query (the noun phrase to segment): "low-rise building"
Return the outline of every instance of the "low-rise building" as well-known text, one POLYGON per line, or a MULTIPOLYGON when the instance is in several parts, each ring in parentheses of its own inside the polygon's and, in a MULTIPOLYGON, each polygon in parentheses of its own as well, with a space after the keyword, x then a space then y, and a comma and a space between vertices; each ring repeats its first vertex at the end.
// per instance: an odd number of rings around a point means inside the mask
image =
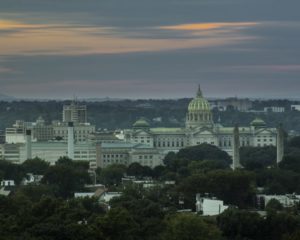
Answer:
POLYGON ((294 111, 300 111, 300 105, 291 105, 291 110, 294 111))
POLYGON ((264 107, 264 112, 268 112, 279 113, 284 113, 285 111, 285 107, 272 106, 270 107, 264 107))
POLYGON ((218 215, 225 211, 225 210, 229 208, 229 206, 225 205, 224 206, 224 202, 215 198, 203 197, 200 196, 200 194, 197 194, 196 199, 196 212, 201 214, 205 216, 213 216, 218 215))
POLYGON ((292 207, 299 203, 300 203, 300 195, 293 194, 277 195, 269 195, 259 194, 261 195, 257 195, 257 199, 259 207, 264 209, 266 207, 270 200, 274 199, 281 203, 281 205, 285 208, 292 207))

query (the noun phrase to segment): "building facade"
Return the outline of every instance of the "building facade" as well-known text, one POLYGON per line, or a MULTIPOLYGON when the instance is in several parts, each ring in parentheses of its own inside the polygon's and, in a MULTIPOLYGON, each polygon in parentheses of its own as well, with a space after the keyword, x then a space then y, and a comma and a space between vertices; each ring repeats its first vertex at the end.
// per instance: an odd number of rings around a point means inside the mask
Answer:
MULTIPOLYGON (((166 153, 170 151, 179 151, 181 148, 198 145, 204 143, 212 144, 227 152, 228 154, 233 155, 233 140, 234 127, 223 127, 221 124, 213 122, 212 114, 210 106, 207 100, 203 96, 200 87, 199 88, 196 96, 189 104, 186 119, 185 128, 151 128, 148 122, 144 119, 140 119, 134 123, 132 129, 128 129, 124 131, 125 142, 145 144, 158 150, 163 153, 166 153)), ((256 147, 271 146, 276 146, 276 128, 268 128, 263 120, 256 118, 251 122, 249 126, 239 127, 240 146, 252 146, 256 147)))
MULTIPOLYGON (((5 159, 17 163, 21 163, 28 158, 26 154, 26 146, 30 141, 25 139, 25 133, 29 128, 32 132, 32 143, 31 156, 41 158, 53 163, 63 156, 68 156, 68 140, 72 139, 74 160, 85 160, 90 162, 94 166, 105 167, 111 164, 120 164, 129 165, 132 163, 137 162, 145 166, 154 167, 163 164, 163 159, 166 154, 171 151, 176 152, 185 147, 194 146, 206 143, 217 146, 235 158, 237 163, 235 167, 238 167, 239 157, 237 154, 239 147, 248 146, 258 147, 269 146, 276 146, 278 142, 282 143, 277 138, 277 129, 273 128, 268 128, 265 122, 257 117, 247 126, 224 127, 219 123, 214 123, 210 105, 203 95, 199 87, 195 98, 189 103, 187 111, 185 127, 177 128, 152 128, 146 119, 141 118, 133 124, 132 128, 121 131, 116 134, 111 132, 95 133, 95 126, 88 123, 74 122, 71 138, 68 134, 68 126, 67 122, 54 122, 50 125, 46 125, 41 117, 34 123, 26 123, 19 121, 11 128, 6 130, 6 144, 0 145, 0 159, 5 159)), ((279 155, 282 160, 283 150, 279 155)), ((63 110, 69 111, 69 107, 63 110)), ((63 120, 68 120, 66 116, 63 120)))
POLYGON ((80 123, 86 123, 87 121, 87 106, 85 105, 80 105, 75 101, 74 101, 69 105, 64 105, 63 108, 63 122, 74 122, 75 124, 80 123))

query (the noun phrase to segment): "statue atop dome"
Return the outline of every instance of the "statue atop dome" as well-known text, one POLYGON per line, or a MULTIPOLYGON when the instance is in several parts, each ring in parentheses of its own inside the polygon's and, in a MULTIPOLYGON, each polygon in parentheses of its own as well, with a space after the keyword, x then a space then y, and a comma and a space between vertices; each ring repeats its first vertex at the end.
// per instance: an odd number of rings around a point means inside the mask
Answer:
POLYGON ((200 83, 198 86, 197 97, 203 97, 203 95, 201 90, 200 83))

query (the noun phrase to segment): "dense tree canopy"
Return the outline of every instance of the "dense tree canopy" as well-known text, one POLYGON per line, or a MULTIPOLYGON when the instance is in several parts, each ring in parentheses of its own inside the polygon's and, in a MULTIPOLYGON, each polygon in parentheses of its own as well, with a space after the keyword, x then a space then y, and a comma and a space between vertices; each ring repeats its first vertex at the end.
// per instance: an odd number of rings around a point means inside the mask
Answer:
POLYGON ((213 239, 216 240, 221 239, 221 233, 218 228, 214 225, 206 222, 200 217, 196 215, 186 214, 176 214, 178 215, 173 215, 166 219, 166 228, 163 234, 163 239, 168 240, 209 240, 213 239))
POLYGON ((247 157, 246 163, 255 162, 246 166, 247 170, 238 170, 234 171, 229 168, 230 159, 228 155, 211 145, 205 144, 185 149, 178 153, 169 153, 164 160, 166 166, 159 166, 152 169, 144 167, 137 163, 127 166, 116 164, 96 171, 98 183, 103 183, 110 189, 123 192, 121 196, 113 199, 108 203, 100 203, 98 198, 90 198, 74 199, 73 194, 77 191, 86 191, 84 185, 91 182, 88 163, 73 161, 65 157, 58 160, 55 165, 51 166, 41 159, 30 159, 19 165, 4 161, 0 161, 0 178, 13 179, 19 184, 27 172, 44 175, 42 183, 25 186, 18 185, 13 192, 7 197, 0 196, 0 239, 16 240, 21 239, 29 240, 84 239, 112 239, 132 240, 139 239, 151 240, 186 239, 259 240, 271 239, 278 240, 293 240, 298 239, 300 225, 299 208, 285 209, 275 200, 271 200, 266 208, 268 214, 264 217, 248 209, 255 209, 255 201, 256 187, 261 187, 261 192, 273 194, 300 193, 300 177, 298 153, 299 149, 296 144, 288 145, 286 154, 279 167, 268 167, 275 150, 271 148, 258 148, 244 149, 247 157), (205 217, 190 213, 181 213, 176 210, 184 208, 195 210, 195 197, 197 193, 216 197, 224 201, 230 208, 217 217, 205 217), (121 179, 127 175, 133 175, 139 179, 151 179, 156 187, 144 188, 142 184, 130 183, 123 185, 121 179))
POLYGON ((276 147, 271 146, 267 146, 265 147, 243 147, 240 149, 240 153, 241 163, 246 169, 250 170, 266 168, 266 167, 273 166, 276 164, 276 147))

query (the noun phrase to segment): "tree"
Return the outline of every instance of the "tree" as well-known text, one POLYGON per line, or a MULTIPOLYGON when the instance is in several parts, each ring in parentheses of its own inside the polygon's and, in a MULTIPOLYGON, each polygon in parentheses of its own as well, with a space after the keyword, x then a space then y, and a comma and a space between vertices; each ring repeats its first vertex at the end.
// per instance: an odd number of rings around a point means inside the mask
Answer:
POLYGON ((274 211, 279 211, 283 210, 283 207, 281 203, 276 199, 271 199, 267 204, 265 209, 267 212, 274 211))
POLYGON ((199 145, 185 148, 180 150, 176 155, 179 158, 184 158, 190 161, 205 160, 207 159, 224 161, 228 163, 228 165, 231 161, 230 157, 226 152, 221 150, 217 147, 216 146, 205 143, 199 145))
POLYGON ((185 176, 190 175, 189 169, 186 169, 191 162, 199 162, 206 161, 206 165, 202 166, 205 167, 209 165, 208 161, 213 161, 216 167, 217 164, 223 168, 229 167, 231 160, 230 156, 226 152, 221 150, 217 147, 213 145, 207 144, 203 144, 195 146, 189 147, 182 149, 176 154, 172 152, 168 153, 164 159, 164 163, 168 170, 179 173, 179 175, 185 176))
POLYGON ((169 216, 166 220, 166 228, 162 235, 162 239, 167 240, 209 240, 213 239, 216 240, 221 239, 221 233, 217 227, 204 221, 200 216, 191 214, 178 214, 169 216))
POLYGON ((257 171, 256 172, 256 180, 257 186, 266 188, 265 189, 265 193, 268 194, 282 194, 298 192, 300 191, 299 185, 300 181, 300 175, 290 170, 285 170, 276 168, 272 168, 270 169, 265 169, 257 171))
POLYGON ((46 172, 49 167, 50 164, 47 162, 38 158, 33 158, 35 159, 29 159, 22 163, 23 168, 26 173, 30 173, 35 174, 42 175, 46 172))
POLYGON ((139 177, 137 178, 147 177, 151 177, 153 174, 153 172, 151 168, 147 166, 143 166, 139 163, 131 163, 127 169, 127 175, 132 176, 139 177))
POLYGON ((255 182, 255 178, 253 174, 249 172, 243 171, 219 170, 215 171, 212 171, 205 174, 196 174, 188 177, 183 180, 179 185, 177 191, 183 193, 189 208, 194 208, 195 198, 197 193, 205 194, 206 193, 210 193, 222 200, 227 204, 231 204, 236 205, 240 207, 245 207, 251 205, 253 202, 253 198, 255 194, 254 187, 255 182))
POLYGON ((154 166, 153 173, 153 177, 157 179, 160 179, 166 172, 167 171, 165 166, 160 165, 155 167, 154 166))
POLYGON ((296 154, 295 152, 289 153, 290 154, 284 156, 283 160, 279 163, 279 167, 282 169, 289 170, 299 173, 300 173, 300 152, 299 150, 296 154))
POLYGON ((188 168, 191 173, 191 174, 204 173, 208 172, 209 171, 228 168, 228 164, 227 164, 224 162, 219 161, 215 160, 204 160, 199 162, 197 161, 193 161, 189 163, 188 168))
POLYGON ((14 180, 16 184, 19 184, 25 176, 26 175, 24 169, 22 165, 11 163, 9 162, 4 160, 0 160, 0 166, 2 178, 8 180, 14 180))
POLYGON ((49 184, 53 186, 55 190, 56 196, 60 196, 65 198, 73 196, 74 192, 82 189, 84 185, 85 184, 89 183, 91 181, 89 176, 87 172, 81 169, 78 169, 71 165, 58 164, 60 165, 50 166, 49 168, 46 172, 42 180, 42 183, 49 184))
POLYGON ((249 212, 244 210, 232 209, 228 209, 217 217, 217 222, 218 226, 223 233, 223 235, 229 239, 233 240, 237 239, 261 239, 262 233, 263 219, 257 213, 253 212, 249 212))
POLYGON ((155 191, 155 194, 149 190, 144 190, 141 187, 133 185, 134 186, 128 186, 123 193, 119 198, 115 198, 110 201, 111 208, 123 208, 127 210, 138 225, 138 230, 137 234, 139 237, 139 239, 152 240, 160 239, 159 236, 163 230, 164 224, 163 226, 164 212, 160 201, 163 197, 160 191, 155 191))
POLYGON ((294 148, 299 148, 300 150, 300 138, 298 135, 297 137, 293 137, 288 143, 288 146, 294 148))
POLYGON ((100 175, 99 177, 101 182, 106 185, 118 185, 121 181, 122 178, 126 172, 126 167, 125 165, 117 164, 112 164, 101 170, 100 175))
POLYGON ((276 148, 273 146, 267 146, 265 147, 243 147, 240 149, 241 163, 245 168, 249 170, 260 169, 265 168, 269 166, 275 165, 276 161, 276 148))
POLYGON ((269 213, 268 213, 267 217, 264 222, 264 239, 280 240, 284 236, 297 231, 298 230, 300 225, 300 221, 299 216, 294 216, 290 214, 284 212, 274 213, 276 212, 271 212, 269 213))
POLYGON ((44 196, 54 196, 54 194, 53 187, 44 184, 40 184, 38 185, 32 185, 22 186, 18 188, 15 194, 20 194, 27 197, 29 199, 33 202, 37 202, 44 196))
POLYGON ((137 236, 138 225, 127 210, 123 208, 115 208, 111 210, 103 217, 99 218, 98 219, 96 223, 96 227, 98 231, 102 232, 105 239, 114 240, 132 240, 136 239, 136 240, 140 239, 137 236))
POLYGON ((283 240, 299 240, 300 238, 300 230, 299 230, 297 231, 296 231, 292 233, 286 234, 283 238, 283 240))

